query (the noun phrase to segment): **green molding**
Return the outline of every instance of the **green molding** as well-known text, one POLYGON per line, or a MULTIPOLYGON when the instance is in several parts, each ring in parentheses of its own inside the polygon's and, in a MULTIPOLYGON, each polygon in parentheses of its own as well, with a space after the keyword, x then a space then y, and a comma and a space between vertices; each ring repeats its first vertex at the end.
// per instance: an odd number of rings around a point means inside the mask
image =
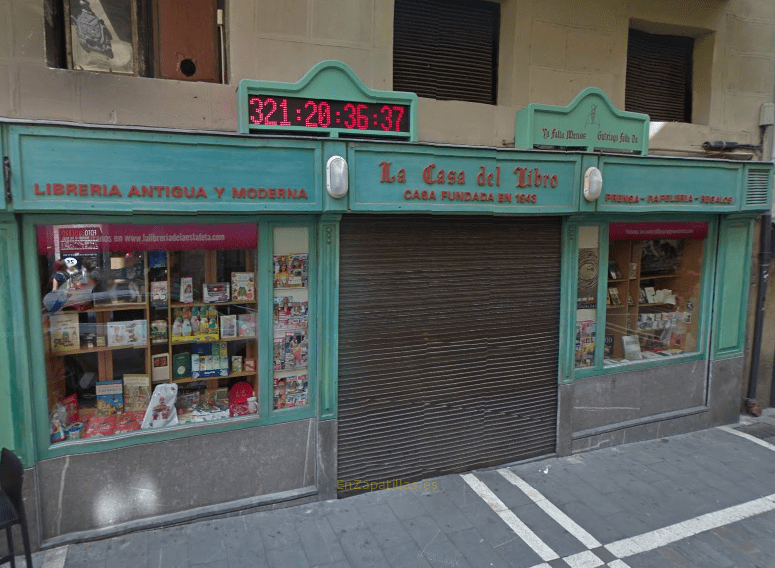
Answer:
POLYGON ((516 113, 515 148, 532 149, 537 146, 551 146, 583 148, 590 153, 598 149, 610 149, 636 152, 644 155, 648 153, 649 133, 649 115, 618 110, 600 88, 590 87, 581 91, 566 107, 532 103, 516 113))
POLYGON ((28 341, 24 321, 22 283, 21 272, 17 269, 20 265, 18 227, 15 222, 0 222, 0 258, 4 258, 3 267, 0 271, 0 358, 4 363, 0 368, 0 446, 10 448, 20 456, 25 466, 29 467, 34 463, 35 443, 32 433, 32 418, 28 377, 29 377, 27 345, 28 341))
POLYGON ((278 128, 271 126, 250 124, 248 113, 248 101, 251 96, 259 95, 268 95, 344 101, 408 105, 410 109, 410 127, 408 133, 354 130, 345 128, 330 128, 322 129, 303 126, 283 126, 281 132, 291 133, 302 132, 311 132, 320 136, 330 136, 335 138, 341 135, 378 137, 383 138, 399 138, 413 142, 417 141, 418 120, 417 95, 413 93, 375 90, 366 86, 352 69, 342 62, 334 60, 328 60, 317 63, 296 83, 286 83, 270 81, 259 81, 243 79, 237 89, 238 107, 238 124, 239 132, 244 133, 273 131, 278 132, 278 128))
POLYGON ((561 266, 560 319, 560 325, 558 377, 559 384, 569 384, 574 381, 575 353, 574 345, 576 317, 575 307, 577 302, 578 246, 578 233, 579 223, 565 221, 562 226, 562 240, 563 244, 561 266))
POLYGON ((718 240, 719 246, 716 279, 713 325, 714 329, 711 356, 715 360, 741 356, 744 352, 750 279, 754 219, 750 217, 734 217, 721 220, 718 240), (741 243, 744 247, 745 254, 740 254, 741 243))
POLYGON ((319 399, 318 417, 322 420, 337 418, 338 407, 338 365, 339 255, 339 228, 341 215, 323 215, 318 228, 318 240, 320 252, 317 296, 318 300, 319 320, 318 337, 325 337, 327 341, 321 341, 317 359, 319 399))

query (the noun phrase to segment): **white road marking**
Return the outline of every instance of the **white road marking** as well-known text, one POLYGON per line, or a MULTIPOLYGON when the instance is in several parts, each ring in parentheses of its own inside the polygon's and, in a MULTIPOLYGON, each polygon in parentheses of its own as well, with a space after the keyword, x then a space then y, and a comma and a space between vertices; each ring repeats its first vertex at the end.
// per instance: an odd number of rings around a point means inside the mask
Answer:
POLYGON ((600 558, 590 551, 585 551, 564 558, 563 560, 572 568, 596 568, 606 564, 600 558))
POLYGON ((504 478, 517 487, 563 528, 575 537, 589 549, 602 547, 601 543, 558 508, 554 504, 550 502, 538 491, 531 486, 510 470, 504 468, 497 470, 504 478))
POLYGON ((558 559, 559 555, 548 546, 511 511, 485 484, 472 474, 464 474, 460 476, 493 510, 525 543, 533 549, 544 562, 558 559))
POLYGON ((697 517, 635 537, 619 540, 604 547, 618 557, 623 558, 653 550, 694 535, 737 522, 756 515, 775 510, 775 493, 768 496, 697 517))
POLYGON ((44 558, 41 568, 64 568, 68 549, 67 545, 47 551, 44 558))
POLYGON ((738 436, 746 439, 759 445, 769 449, 775 452, 775 445, 769 443, 756 437, 746 433, 737 430, 731 427, 727 426, 720 426, 719 429, 738 436))

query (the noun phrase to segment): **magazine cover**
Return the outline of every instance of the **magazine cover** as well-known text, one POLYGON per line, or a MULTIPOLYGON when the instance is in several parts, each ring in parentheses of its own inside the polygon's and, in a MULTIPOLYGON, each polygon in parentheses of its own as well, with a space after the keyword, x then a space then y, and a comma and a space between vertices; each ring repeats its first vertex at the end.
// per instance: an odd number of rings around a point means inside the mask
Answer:
POLYGON ((275 329, 286 329, 289 327, 292 315, 293 307, 293 300, 292 296, 275 296, 274 301, 273 320, 275 329))
POLYGON ((151 299, 152 304, 156 306, 166 306, 168 301, 168 283, 165 279, 164 281, 153 281, 150 283, 151 299))
POLYGON ((126 374, 123 376, 124 390, 124 410, 127 412, 140 411, 145 412, 151 396, 151 376, 143 374, 126 374))
POLYGON ((308 302, 294 302, 292 310, 290 325, 293 328, 298 329, 307 327, 308 317, 308 302))
POLYGON ((273 358, 274 364, 273 366, 274 370, 282 370, 283 368, 285 352, 285 337, 275 337, 273 344, 273 358))
POLYGON ((117 413, 123 411, 123 405, 124 401, 123 392, 123 380, 114 380, 112 381, 104 381, 96 383, 96 388, 97 410, 98 414, 105 416, 117 413))
POLYGON ((231 275, 232 299, 242 301, 251 301, 255 299, 255 278, 253 273, 249 272, 232 272, 231 275))
POLYGON ((140 430, 142 421, 145 413, 145 409, 142 411, 135 411, 125 412, 117 415, 114 434, 126 433, 140 430))
POLYGON ((290 376, 286 378, 286 384, 285 388, 286 392, 285 404, 285 408, 287 408, 306 405, 308 401, 307 392, 308 394, 308 383, 306 375, 290 376))
POLYGON ((289 269, 290 273, 288 287, 306 287, 308 278, 307 276, 308 266, 308 255, 300 253, 299 254, 290 255, 290 265, 289 269))
POLYGON ((622 336, 622 343, 625 359, 630 360, 638 360, 642 359, 640 345, 638 336, 633 335, 631 336, 622 336))
POLYGON ((286 255, 274 255, 274 288, 284 288, 289 287, 290 272, 289 267, 289 257, 286 255))

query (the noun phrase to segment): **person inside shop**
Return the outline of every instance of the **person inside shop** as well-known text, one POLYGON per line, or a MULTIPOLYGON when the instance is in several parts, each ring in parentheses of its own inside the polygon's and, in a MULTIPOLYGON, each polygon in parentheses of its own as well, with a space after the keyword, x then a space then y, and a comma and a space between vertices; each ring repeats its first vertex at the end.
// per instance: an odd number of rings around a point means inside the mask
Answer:
POLYGON ((51 290, 55 291, 66 284, 70 276, 67 271, 67 267, 63 259, 57 259, 54 263, 54 273, 51 280, 51 290))

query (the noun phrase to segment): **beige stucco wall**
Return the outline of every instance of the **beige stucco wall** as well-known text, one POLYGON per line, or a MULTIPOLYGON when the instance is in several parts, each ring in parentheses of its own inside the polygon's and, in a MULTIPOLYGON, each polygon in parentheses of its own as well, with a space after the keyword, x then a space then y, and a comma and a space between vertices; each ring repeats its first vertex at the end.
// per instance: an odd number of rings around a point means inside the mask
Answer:
MULTIPOLYGON (((671 0, 502 0, 498 106, 420 99, 420 140, 460 144, 502 146, 514 141, 514 112, 532 102, 566 105, 584 87, 595 86, 603 89, 620 109, 624 106, 627 33, 631 23, 649 31, 690 34, 697 38, 695 81, 695 124, 653 123, 652 151, 697 151, 704 140, 719 139, 758 144, 758 114, 761 103, 772 102, 775 65, 775 3, 770 0, 694 0, 688 3, 671 0)), ((317 61, 336 58, 350 65, 368 86, 379 89, 392 88, 392 0, 231 0, 227 12, 229 85, 191 83, 51 69, 45 67, 43 9, 42 0, 0 0, 0 116, 107 124, 136 125, 236 131, 236 86, 242 78, 296 81, 317 61)))

